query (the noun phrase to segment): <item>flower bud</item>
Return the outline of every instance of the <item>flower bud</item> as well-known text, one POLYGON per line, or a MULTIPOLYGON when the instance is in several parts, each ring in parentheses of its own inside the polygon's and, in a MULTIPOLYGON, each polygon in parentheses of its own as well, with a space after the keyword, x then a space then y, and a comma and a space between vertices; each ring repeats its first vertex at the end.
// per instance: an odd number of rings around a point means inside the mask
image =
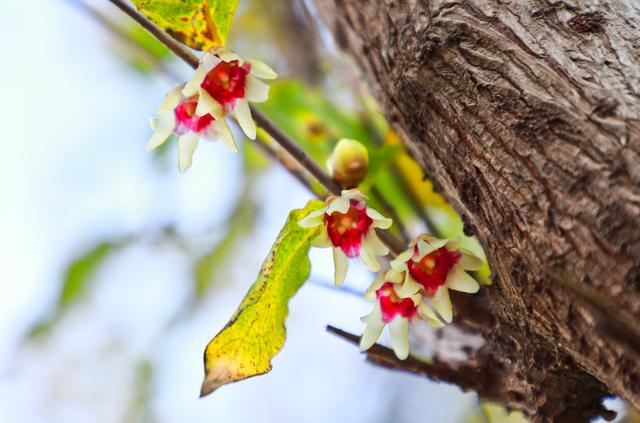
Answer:
POLYGON ((364 179, 367 173, 369 161, 367 148, 357 141, 350 139, 341 139, 336 145, 332 153, 327 162, 327 166, 332 177, 335 181, 343 187, 349 189, 357 187, 364 179))

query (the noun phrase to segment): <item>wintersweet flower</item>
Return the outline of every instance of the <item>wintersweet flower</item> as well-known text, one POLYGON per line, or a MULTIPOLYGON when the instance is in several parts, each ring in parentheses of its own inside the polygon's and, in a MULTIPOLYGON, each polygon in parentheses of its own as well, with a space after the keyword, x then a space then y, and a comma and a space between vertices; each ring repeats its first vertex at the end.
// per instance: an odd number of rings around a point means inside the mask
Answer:
POLYGON ((389 329, 392 347, 398 359, 407 359, 409 352, 409 324, 413 321, 420 319, 435 327, 445 326, 436 316, 429 306, 423 301, 421 293, 416 293, 408 297, 403 298, 398 295, 397 290, 402 284, 404 277, 402 273, 390 269, 387 273, 380 274, 365 294, 365 298, 374 302, 374 308, 369 314, 361 318, 362 322, 366 324, 360 343, 361 350, 367 350, 377 341, 384 327, 388 325, 389 329))
POLYGON ((318 247, 332 247, 335 270, 334 278, 337 286, 343 283, 348 269, 348 258, 360 257, 363 264, 369 269, 375 272, 380 271, 380 264, 376 257, 386 255, 390 250, 381 242, 376 233, 377 228, 386 229, 391 226, 392 220, 384 217, 380 213, 366 205, 367 197, 358 189, 342 191, 342 196, 332 196, 327 199, 326 206, 309 214, 299 222, 300 226, 309 228, 324 225, 324 229, 311 245, 318 247))
POLYGON ((233 140, 232 134, 224 118, 215 118, 210 114, 196 115, 196 110, 200 102, 197 95, 186 97, 181 94, 184 85, 180 84, 175 86, 167 95, 164 102, 157 111, 157 116, 151 119, 151 126, 154 132, 147 144, 147 150, 151 151, 165 142, 173 132, 178 136, 179 160, 179 171, 184 172, 191 166, 193 154, 197 147, 200 139, 215 141, 219 139, 234 152, 238 151, 233 140))
POLYGON ((423 233, 410 244, 410 248, 390 262, 391 268, 406 275, 398 294, 402 297, 410 297, 417 293, 425 295, 445 322, 450 323, 453 317, 449 289, 473 294, 479 290, 479 284, 466 272, 478 270, 482 264, 482 260, 470 252, 460 247, 460 239, 439 239, 423 233))
POLYGON ((260 79, 274 79, 278 76, 269 66, 262 62, 254 59, 243 59, 236 54, 223 48, 215 48, 203 54, 200 63, 193 76, 186 84, 182 91, 183 96, 189 97, 197 95, 199 100, 195 113, 198 117, 209 114, 218 119, 232 113, 245 134, 251 139, 255 139, 256 133, 256 127, 251 115, 249 102, 262 102, 268 100, 269 86, 260 79))

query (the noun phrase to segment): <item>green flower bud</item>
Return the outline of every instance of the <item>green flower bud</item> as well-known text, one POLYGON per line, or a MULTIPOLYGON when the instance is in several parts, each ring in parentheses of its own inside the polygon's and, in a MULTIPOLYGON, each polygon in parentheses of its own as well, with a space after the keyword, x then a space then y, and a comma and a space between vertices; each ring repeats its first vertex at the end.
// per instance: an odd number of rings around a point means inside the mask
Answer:
POLYGON ((350 139, 341 139, 336 145, 332 153, 327 162, 327 166, 330 174, 335 181, 343 187, 349 189, 357 187, 364 179, 367 173, 369 161, 367 148, 357 141, 350 139))

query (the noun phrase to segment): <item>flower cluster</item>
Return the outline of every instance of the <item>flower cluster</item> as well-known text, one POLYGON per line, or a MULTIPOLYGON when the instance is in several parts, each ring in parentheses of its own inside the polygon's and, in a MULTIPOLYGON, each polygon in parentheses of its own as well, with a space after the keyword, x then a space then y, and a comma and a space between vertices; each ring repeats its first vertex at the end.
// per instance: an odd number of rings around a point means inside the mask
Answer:
POLYGON ((157 111, 157 116, 150 121, 154 132, 147 145, 147 150, 152 150, 165 142, 172 133, 178 135, 179 155, 179 169, 184 172, 191 166, 193 154, 198 145, 200 139, 209 140, 221 140, 231 151, 237 151, 232 134, 225 120, 226 115, 233 115, 242 129, 249 138, 254 139, 256 135, 256 127, 251 115, 248 101, 261 102, 268 98, 269 86, 260 79, 273 79, 278 76, 269 66, 255 59, 242 59, 233 52, 220 48, 204 53, 192 79, 185 83, 174 87, 167 95, 165 101, 157 111))
POLYGON ((403 274, 394 270, 390 270, 380 274, 365 294, 365 298, 374 302, 374 309, 368 314, 360 319, 366 324, 360 343, 360 348, 367 351, 378 339, 384 327, 388 324, 392 347, 397 357, 401 359, 407 358, 409 351, 409 323, 417 319, 421 319, 434 327, 441 327, 445 325, 438 319, 433 311, 423 300, 423 298, 419 293, 403 298, 398 295, 398 290, 404 280, 403 274))
POLYGON ((390 263, 392 269, 376 280, 364 296, 374 302, 374 308, 370 314, 361 319, 366 325, 360 344, 361 349, 366 350, 376 342, 385 325, 389 326, 393 350, 398 358, 405 359, 408 355, 408 324, 418 318, 437 328, 452 321, 452 309, 448 289, 471 293, 478 292, 479 285, 466 271, 478 270, 482 264, 482 260, 470 252, 461 248, 459 239, 441 240, 427 234, 423 234, 414 240, 407 250, 390 263))
POLYGON ((448 289, 469 293, 476 293, 479 289, 479 284, 466 272, 478 270, 482 264, 482 260, 471 252, 460 247, 460 238, 441 240, 425 233, 414 240, 407 250, 390 263, 392 269, 398 272, 403 272, 405 276, 404 280, 398 292, 401 297, 409 297, 416 294, 421 294, 429 299, 434 308, 446 323, 451 323, 453 315, 448 289))
POLYGON ((380 264, 376 257, 387 255, 390 250, 381 242, 376 233, 376 229, 386 229, 391 226, 392 221, 366 205, 367 197, 360 191, 356 189, 342 191, 342 196, 332 196, 327 199, 325 207, 311 213, 299 222, 300 226, 310 228, 323 225, 324 227, 319 236, 312 242, 315 247, 332 247, 335 270, 334 278, 337 286, 343 283, 348 269, 348 259, 358 257, 367 268, 375 272, 380 271, 380 264))

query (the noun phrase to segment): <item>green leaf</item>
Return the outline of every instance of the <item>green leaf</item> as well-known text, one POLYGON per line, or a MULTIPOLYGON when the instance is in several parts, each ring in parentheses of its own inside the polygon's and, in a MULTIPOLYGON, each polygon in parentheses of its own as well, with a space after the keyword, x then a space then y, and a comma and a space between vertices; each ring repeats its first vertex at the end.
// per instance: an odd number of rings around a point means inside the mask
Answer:
POLYGON ((321 208, 325 203, 312 199, 305 208, 292 211, 265 261, 257 278, 229 322, 213 339, 207 346, 204 354, 205 376, 201 391, 201 396, 207 395, 223 385, 269 372, 272 368, 271 360, 280 350, 285 341, 286 333, 284 322, 288 314, 288 302, 310 275, 310 263, 308 257, 311 242, 318 234, 319 228, 303 228, 298 225, 298 221, 312 211, 321 208))
POLYGON ((224 46, 237 5, 239 0, 131 0, 136 8, 143 14, 179 41, 197 50, 206 50, 212 47, 224 46))
POLYGON ((52 314, 35 325, 32 329, 30 335, 33 337, 41 336, 48 332, 56 321, 74 304, 85 294, 98 269, 104 262, 107 257, 123 244, 119 242, 101 242, 82 255, 72 261, 65 271, 62 290, 59 296, 55 309, 52 314))

